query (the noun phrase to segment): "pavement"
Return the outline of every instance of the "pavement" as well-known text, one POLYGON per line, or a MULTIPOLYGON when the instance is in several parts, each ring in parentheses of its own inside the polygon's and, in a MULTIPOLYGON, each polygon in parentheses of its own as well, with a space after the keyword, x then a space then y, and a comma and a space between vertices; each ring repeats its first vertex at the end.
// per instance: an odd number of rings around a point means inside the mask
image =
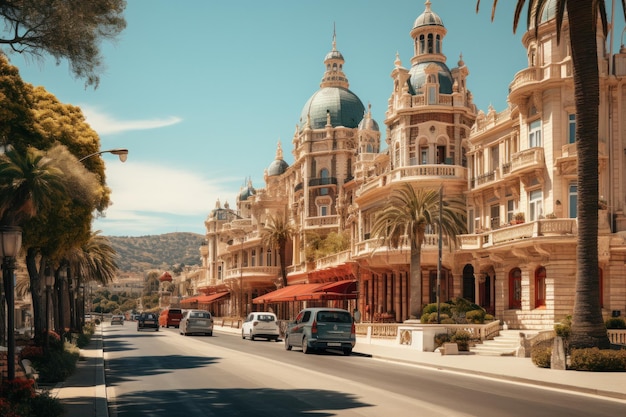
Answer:
MULTIPOLYGON (((442 355, 437 352, 421 352, 409 346, 378 343, 369 343, 364 339, 358 338, 353 352, 380 360, 437 369, 443 372, 455 372, 528 384, 626 400, 626 381, 624 372, 584 372, 546 369, 536 367, 529 358, 522 358, 507 356, 485 356, 472 354, 442 355)), ((102 327, 109 324, 103 324, 98 326, 89 344, 81 352, 81 358, 78 362, 76 372, 65 381, 52 388, 50 394, 61 401, 65 409, 65 417, 109 417, 108 412, 104 368, 102 327)), ((240 330, 235 328, 215 326, 213 331, 239 334, 240 330)))

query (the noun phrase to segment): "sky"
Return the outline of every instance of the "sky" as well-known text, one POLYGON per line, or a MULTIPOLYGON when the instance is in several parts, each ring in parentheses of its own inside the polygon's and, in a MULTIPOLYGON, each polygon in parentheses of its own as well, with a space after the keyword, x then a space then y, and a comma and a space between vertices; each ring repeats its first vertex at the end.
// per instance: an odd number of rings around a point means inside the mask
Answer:
MULTIPOLYGON (((80 107, 92 128, 100 135, 101 149, 128 148, 128 160, 122 164, 116 156, 102 153, 106 166, 107 185, 112 189, 112 203, 103 217, 95 220, 92 228, 107 236, 142 236, 178 232, 205 233, 204 221, 218 200, 235 208, 238 191, 250 181, 255 188, 264 188, 264 171, 275 158, 277 143, 281 143, 286 163, 293 164, 292 140, 304 104, 317 91, 324 72, 323 58, 332 48, 333 33, 345 61, 344 70, 352 90, 371 111, 384 136, 384 117, 392 87, 391 75, 397 53, 404 67, 409 68, 413 50, 410 34, 415 19, 425 11, 425 0, 319 0, 313 1, 287 0, 188 0, 175 2, 166 0, 129 0, 124 15, 128 26, 114 42, 103 42, 101 46, 105 67, 98 88, 85 87, 84 79, 74 79, 66 63, 57 64, 50 58, 41 62, 14 54, 8 56, 25 82, 44 87, 62 102, 80 107)), ((526 52, 521 42, 523 31, 513 34, 513 1, 499 2, 494 21, 490 22, 492 1, 483 0, 478 14, 473 0, 432 0, 432 11, 440 16, 447 30, 442 46, 451 70, 461 57, 469 70, 468 85, 478 109, 487 112, 490 105, 499 112, 506 109, 508 87, 517 72, 526 67, 526 52)), ((614 51, 620 47, 623 25, 616 25, 614 51)))

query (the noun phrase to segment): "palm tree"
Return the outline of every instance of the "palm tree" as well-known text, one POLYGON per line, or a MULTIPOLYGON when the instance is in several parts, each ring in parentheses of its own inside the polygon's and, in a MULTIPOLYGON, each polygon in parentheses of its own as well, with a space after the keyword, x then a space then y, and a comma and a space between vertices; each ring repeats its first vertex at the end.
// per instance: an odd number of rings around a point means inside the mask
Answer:
POLYGON ((394 190, 385 207, 376 217, 372 230, 373 235, 382 239, 386 245, 396 248, 402 245, 403 239, 407 239, 410 244, 410 277, 409 314, 413 317, 420 317, 422 306, 421 250, 428 227, 440 228, 443 235, 447 236, 450 244, 455 240, 457 235, 465 233, 466 229, 465 203, 461 200, 447 197, 445 203, 441 208, 441 217, 439 216, 440 208, 440 190, 421 188, 414 189, 412 185, 407 183, 401 188, 394 190))
POLYGON ((280 260, 281 280, 282 287, 287 287, 286 257, 286 252, 287 244, 292 238, 295 231, 292 225, 286 221, 284 217, 280 216, 269 216, 268 221, 262 234, 262 241, 265 246, 278 250, 280 260))
MULTIPOLYGON (((568 22, 573 71, 574 92, 576 109, 576 133, 578 184, 578 201, 577 206, 578 218, 576 290, 569 343, 571 348, 584 348, 589 347, 610 348, 610 343, 603 320, 600 303, 600 286, 598 256, 598 163, 599 77, 598 60, 589 58, 597 56, 597 21, 601 20, 603 33, 606 38, 608 25, 604 0, 556 0, 557 43, 559 42, 562 25, 566 11, 568 22)), ((537 34, 541 13, 549 0, 529 0, 527 21, 529 25, 533 23, 537 34)), ((516 30, 525 0, 518 0, 514 17, 514 31, 516 30)), ((626 0, 622 0, 622 7, 626 21, 626 0)), ((497 5, 497 0, 493 0, 492 19, 497 5)), ((477 12, 481 1, 477 0, 477 12)))
MULTIPOLYGON (((75 292, 79 288, 81 284, 85 284, 90 281, 95 281, 100 284, 106 285, 112 281, 118 269, 117 260, 118 254, 112 246, 110 240, 106 237, 101 235, 99 230, 91 233, 88 241, 79 247, 72 247, 66 256, 72 276, 67 278, 73 279, 75 292)), ((83 316, 78 314, 79 310, 76 306, 70 309, 74 311, 73 323, 82 331, 82 320, 79 318, 83 316)), ((70 304, 74 300, 70 298, 70 304)))

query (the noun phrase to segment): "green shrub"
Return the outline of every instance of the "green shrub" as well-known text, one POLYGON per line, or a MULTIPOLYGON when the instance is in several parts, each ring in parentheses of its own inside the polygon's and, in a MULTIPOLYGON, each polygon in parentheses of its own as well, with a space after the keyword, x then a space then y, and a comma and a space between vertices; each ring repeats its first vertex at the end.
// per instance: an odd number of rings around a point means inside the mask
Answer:
POLYGON ((483 324, 485 320, 485 318, 486 312, 482 309, 478 310, 471 310, 466 312, 465 317, 468 323, 479 324, 483 324))
MULTIPOLYGON (((437 314, 438 313, 435 312, 431 313, 424 313, 421 318, 421 323, 426 323, 433 324, 438 322, 437 319, 437 314)), ((440 321, 447 320, 450 318, 447 314, 440 313, 439 317, 440 321)))
POLYGON ((90 335, 88 335, 84 333, 81 334, 80 333, 76 341, 76 346, 79 348, 83 348, 89 344, 90 340, 90 335))
POLYGON ((60 417, 64 414, 64 410, 63 406, 59 400, 51 396, 48 391, 43 391, 30 400, 30 408, 31 416, 44 417, 60 417))
POLYGON ((572 317, 570 316, 566 316, 565 318, 561 320, 561 322, 554 325, 554 329, 556 333, 556 335, 561 337, 564 339, 568 339, 569 336, 571 332, 571 323, 572 317))
POLYGON ((587 349, 575 349, 571 352, 569 369, 584 371, 615 371, 626 372, 626 349, 616 350, 601 350, 597 348, 589 348, 587 349))
POLYGON ((495 317, 493 315, 489 314, 485 314, 484 319, 486 321, 494 321, 495 319, 495 317))
MULTIPOLYGON (((424 306, 422 314, 429 313, 436 313, 437 311, 437 303, 431 303, 424 306)), ((451 317, 450 304, 446 303, 440 303, 439 305, 439 309, 440 313, 446 314, 451 317)))
POLYGON ((65 349, 60 350, 56 349, 49 349, 47 355, 33 360, 33 367, 39 371, 39 380, 42 382, 60 382, 64 380, 75 371, 77 361, 80 355, 79 349, 70 343, 65 343, 65 349))
POLYGON ((607 329, 626 329, 626 322, 623 318, 617 317, 613 317, 615 318, 610 318, 606 320, 605 325, 607 329))
POLYGON ((543 368, 551 368, 551 358, 552 348, 543 346, 536 346, 531 349, 531 359, 534 364, 538 367, 543 368))
POLYGON ((440 333, 435 335, 435 340, 434 338, 435 346, 435 347, 439 347, 443 345, 443 344, 451 341, 450 335, 447 333, 440 333))
POLYGON ((471 339, 471 334, 464 330, 457 330, 452 336, 450 340, 452 342, 457 343, 459 351, 469 351, 469 343, 471 339))

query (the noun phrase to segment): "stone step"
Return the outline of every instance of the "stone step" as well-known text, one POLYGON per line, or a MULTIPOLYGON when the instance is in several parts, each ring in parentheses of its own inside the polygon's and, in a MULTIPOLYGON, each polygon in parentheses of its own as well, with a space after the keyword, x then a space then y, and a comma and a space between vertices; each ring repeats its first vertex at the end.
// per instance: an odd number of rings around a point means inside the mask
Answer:
POLYGON ((470 348, 470 351, 478 355, 493 356, 510 356, 515 354, 520 344, 520 331, 516 330, 501 330, 499 336, 497 336, 492 340, 487 340, 470 348))

